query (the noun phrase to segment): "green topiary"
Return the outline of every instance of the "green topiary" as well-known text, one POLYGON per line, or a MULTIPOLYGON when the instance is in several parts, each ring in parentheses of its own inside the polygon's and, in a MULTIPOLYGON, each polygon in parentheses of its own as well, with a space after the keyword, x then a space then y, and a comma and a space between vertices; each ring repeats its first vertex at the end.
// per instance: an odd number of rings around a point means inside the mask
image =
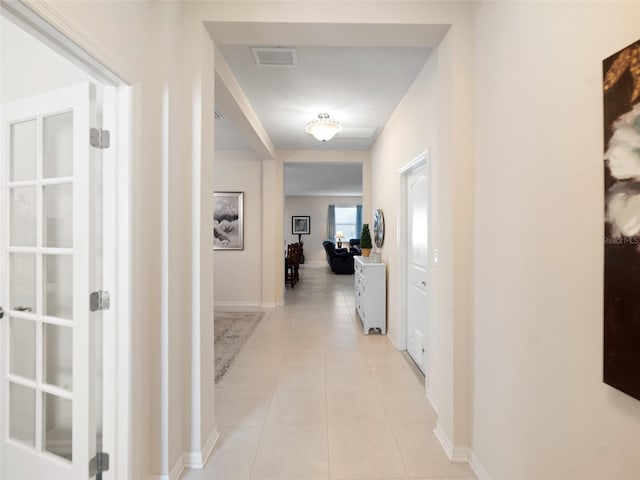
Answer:
POLYGON ((363 249, 372 249, 372 241, 368 224, 363 224, 362 229, 360 240, 360 247, 363 249))

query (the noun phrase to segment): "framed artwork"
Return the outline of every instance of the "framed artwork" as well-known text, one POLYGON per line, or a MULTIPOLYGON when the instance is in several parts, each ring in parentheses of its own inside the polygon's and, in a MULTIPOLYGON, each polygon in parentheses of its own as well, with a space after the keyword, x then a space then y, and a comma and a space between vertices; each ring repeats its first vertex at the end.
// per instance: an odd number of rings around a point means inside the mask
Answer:
POLYGON ((214 250, 243 250, 243 243, 244 239, 243 228, 243 192, 214 192, 214 226, 213 230, 214 238, 214 250))
POLYGON ((310 216, 292 216, 292 234, 297 235, 310 234, 310 216))
POLYGON ((379 248, 383 247, 385 233, 384 228, 384 218, 383 213, 381 209, 377 209, 374 215, 374 238, 376 246, 379 248))
POLYGON ((638 74, 640 63, 640 40, 603 60, 604 138, 604 196, 605 200, 604 243, 604 354, 603 377, 605 383, 635 398, 640 400, 640 297, 637 286, 637 280, 640 275, 640 148, 640 78, 638 74))

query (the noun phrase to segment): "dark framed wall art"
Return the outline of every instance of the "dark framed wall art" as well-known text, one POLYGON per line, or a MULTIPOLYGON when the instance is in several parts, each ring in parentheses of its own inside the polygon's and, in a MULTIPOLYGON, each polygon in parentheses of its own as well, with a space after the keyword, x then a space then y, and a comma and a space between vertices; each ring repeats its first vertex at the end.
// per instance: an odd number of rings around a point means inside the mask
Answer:
POLYGON ((297 235, 310 235, 310 216, 292 216, 292 234, 297 235))
POLYGON ((637 286, 640 275, 640 147, 640 60, 640 39, 603 61, 604 139, 605 150, 604 157, 605 218, 604 231, 604 382, 640 401, 640 293, 637 286))
POLYGON ((243 222, 243 192, 214 192, 214 250, 243 250, 244 241, 243 222))

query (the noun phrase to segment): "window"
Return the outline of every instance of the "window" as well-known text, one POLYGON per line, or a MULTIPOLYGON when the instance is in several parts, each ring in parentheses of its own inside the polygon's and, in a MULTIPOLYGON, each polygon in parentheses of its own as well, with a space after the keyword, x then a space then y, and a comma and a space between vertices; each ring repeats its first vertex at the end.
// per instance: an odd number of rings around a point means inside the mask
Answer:
POLYGON ((347 241, 353 238, 359 238, 361 231, 361 225, 359 226, 358 212, 359 208, 357 206, 343 207, 335 206, 335 232, 339 231, 343 232, 347 241))

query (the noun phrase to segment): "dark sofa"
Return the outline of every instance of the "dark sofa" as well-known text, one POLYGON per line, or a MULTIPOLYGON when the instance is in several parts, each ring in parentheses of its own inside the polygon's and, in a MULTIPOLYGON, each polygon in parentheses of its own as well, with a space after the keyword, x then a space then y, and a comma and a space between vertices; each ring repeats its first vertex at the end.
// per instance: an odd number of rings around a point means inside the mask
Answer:
POLYGON ((356 253, 345 248, 336 249, 334 241, 326 240, 323 243, 328 263, 333 273, 338 274, 354 274, 354 264, 353 257, 356 253))

